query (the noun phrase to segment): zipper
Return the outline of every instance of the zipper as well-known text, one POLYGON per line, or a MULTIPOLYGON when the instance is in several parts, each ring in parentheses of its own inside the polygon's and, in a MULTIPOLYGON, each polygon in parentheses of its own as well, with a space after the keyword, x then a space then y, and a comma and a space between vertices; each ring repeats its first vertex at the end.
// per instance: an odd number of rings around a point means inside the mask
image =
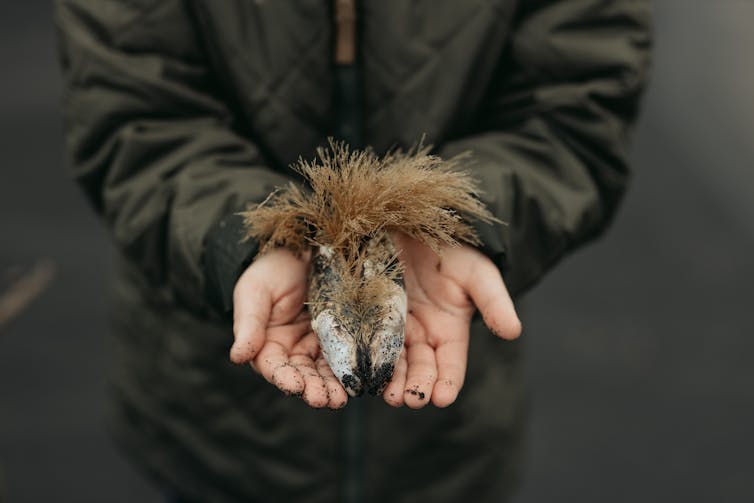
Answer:
POLYGON ((364 411, 365 407, 364 398, 350 399, 348 404, 343 410, 343 423, 341 443, 342 449, 341 455, 342 467, 341 495, 343 503, 354 503, 364 501, 363 480, 364 476, 363 447, 364 437, 362 430, 366 425, 364 419, 364 411))
MULTIPOLYGON (((335 101, 337 113, 335 135, 353 148, 362 148, 361 93, 360 72, 357 47, 358 33, 358 12, 356 0, 334 0, 334 51, 333 55, 336 86, 335 101)), ((366 424, 364 397, 349 400, 348 404, 342 411, 340 438, 340 488, 341 500, 346 503, 354 503, 364 501, 364 447, 366 424)))
POLYGON ((358 22, 356 0, 334 0, 334 29, 335 33, 333 58, 336 81, 336 127, 335 136, 349 144, 353 148, 362 147, 361 98, 360 70, 357 55, 357 20, 358 22))

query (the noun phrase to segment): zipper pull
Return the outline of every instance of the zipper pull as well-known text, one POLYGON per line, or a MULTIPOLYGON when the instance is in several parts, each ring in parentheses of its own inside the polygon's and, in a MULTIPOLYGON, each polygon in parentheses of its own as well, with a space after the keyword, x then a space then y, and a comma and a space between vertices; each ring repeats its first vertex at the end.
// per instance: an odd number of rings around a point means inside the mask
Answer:
POLYGON ((354 63, 356 58, 356 9, 355 0, 335 0, 334 12, 335 30, 335 36, 334 59, 336 64, 341 65, 349 65, 354 63))

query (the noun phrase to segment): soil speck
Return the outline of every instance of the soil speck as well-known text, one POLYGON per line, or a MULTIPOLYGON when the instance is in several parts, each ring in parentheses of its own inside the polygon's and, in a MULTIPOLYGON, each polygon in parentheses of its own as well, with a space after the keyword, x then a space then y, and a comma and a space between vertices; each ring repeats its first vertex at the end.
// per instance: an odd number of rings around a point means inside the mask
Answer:
POLYGON ((419 391, 417 387, 412 389, 408 389, 405 391, 409 393, 412 395, 417 396, 420 400, 424 400, 425 398, 425 393, 421 391, 419 391))

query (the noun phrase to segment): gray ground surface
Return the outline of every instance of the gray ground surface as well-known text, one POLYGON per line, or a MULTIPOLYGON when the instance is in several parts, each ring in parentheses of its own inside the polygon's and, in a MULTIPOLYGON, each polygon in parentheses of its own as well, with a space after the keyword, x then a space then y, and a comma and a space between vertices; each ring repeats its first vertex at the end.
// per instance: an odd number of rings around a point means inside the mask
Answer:
MULTIPOLYGON (((655 76, 634 148, 637 179, 613 230, 601 242, 566 259, 528 298, 526 325, 532 406, 527 479, 517 499, 519 503, 562 501, 597 502, 754 501, 754 401, 750 387, 754 384, 754 322, 751 315, 754 296, 754 141, 754 67, 751 61, 753 1, 658 0, 655 76)), ((19 319, 0 335, 0 501, 120 502, 157 502, 160 495, 120 458, 108 439, 103 422, 105 406, 105 373, 108 358, 106 301, 109 254, 107 235, 63 173, 57 100, 59 85, 48 2, 5 2, 0 9, 0 112, 0 268, 48 257, 57 263, 57 275, 50 289, 19 319)))

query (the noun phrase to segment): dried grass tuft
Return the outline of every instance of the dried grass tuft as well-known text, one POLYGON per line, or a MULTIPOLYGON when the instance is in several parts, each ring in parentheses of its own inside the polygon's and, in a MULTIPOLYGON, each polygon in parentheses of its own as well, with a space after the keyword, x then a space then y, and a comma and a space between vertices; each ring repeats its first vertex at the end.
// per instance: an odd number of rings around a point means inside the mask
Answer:
POLYGON ((248 228, 247 237, 259 240, 261 254, 273 247, 284 246, 299 254, 312 245, 329 245, 344 256, 349 267, 358 268, 364 240, 384 232, 402 232, 422 242, 438 253, 443 245, 456 245, 460 242, 479 244, 478 236, 465 219, 477 219, 489 223, 496 220, 478 198, 479 189, 469 173, 459 169, 465 155, 446 160, 430 154, 430 147, 418 146, 408 151, 395 150, 380 158, 371 150, 353 151, 345 144, 331 141, 328 149, 319 148, 317 160, 309 161, 301 159, 292 168, 305 178, 312 190, 306 190, 292 183, 271 194, 264 202, 242 213, 248 228))

